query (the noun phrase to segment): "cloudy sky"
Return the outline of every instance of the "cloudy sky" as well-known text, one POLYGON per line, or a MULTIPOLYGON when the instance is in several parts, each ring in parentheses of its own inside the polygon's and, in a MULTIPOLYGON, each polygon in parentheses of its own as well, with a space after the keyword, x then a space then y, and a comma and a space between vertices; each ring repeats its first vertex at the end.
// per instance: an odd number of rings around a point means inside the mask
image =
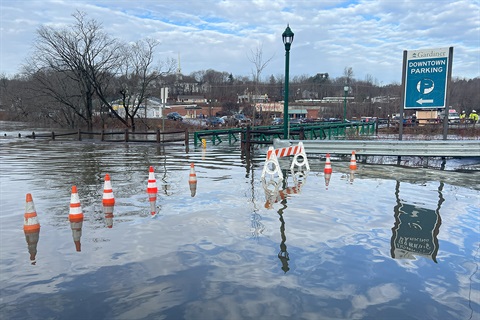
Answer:
POLYGON ((312 76, 318 73, 329 73, 331 77, 341 77, 346 67, 352 67, 355 79, 364 80, 368 77, 381 84, 401 83, 403 50, 454 47, 453 77, 470 78, 480 77, 480 0, 287 0, 115 0, 0 0, 0 74, 11 76, 21 71, 21 65, 31 53, 31 49, 36 37, 36 30, 42 25, 62 27, 73 24, 72 14, 77 10, 87 13, 87 18, 99 21, 107 33, 116 38, 134 42, 139 39, 154 38, 160 41, 157 51, 157 59, 164 62, 167 58, 180 59, 182 74, 209 69, 228 72, 236 76, 251 76, 255 65, 248 58, 258 49, 262 49, 264 61, 272 57, 262 74, 263 80, 271 75, 283 77, 285 65, 285 52, 281 36, 288 23, 295 34, 290 56, 290 77, 304 75, 312 76))

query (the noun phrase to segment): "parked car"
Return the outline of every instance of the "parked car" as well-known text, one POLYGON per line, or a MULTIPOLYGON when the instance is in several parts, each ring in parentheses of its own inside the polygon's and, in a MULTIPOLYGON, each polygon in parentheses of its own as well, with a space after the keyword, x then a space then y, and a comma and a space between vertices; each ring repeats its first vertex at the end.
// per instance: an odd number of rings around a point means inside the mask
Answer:
POLYGON ((247 126, 251 124, 251 119, 247 117, 243 114, 236 114, 231 118, 233 118, 236 126, 247 126))
POLYGON ((176 121, 178 120, 181 121, 183 120, 183 117, 177 112, 172 112, 168 114, 167 115, 167 119, 170 119, 176 121))
POLYGON ((298 118, 293 118, 295 119, 289 119, 289 123, 293 125, 294 124, 301 124, 303 123, 302 119, 298 118))
POLYGON ((282 125, 283 123, 283 118, 276 118, 272 121, 272 125, 282 125))
POLYGON ((210 117, 206 119, 206 124, 209 126, 215 127, 216 126, 220 126, 224 123, 223 119, 222 119, 218 117, 210 117))

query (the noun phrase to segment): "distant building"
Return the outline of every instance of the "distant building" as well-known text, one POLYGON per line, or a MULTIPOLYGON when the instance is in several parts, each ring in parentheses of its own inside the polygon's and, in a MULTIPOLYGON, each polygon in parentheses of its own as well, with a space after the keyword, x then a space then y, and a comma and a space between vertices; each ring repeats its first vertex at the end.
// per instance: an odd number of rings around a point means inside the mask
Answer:
POLYGON ((191 104, 198 103, 207 103, 207 99, 203 96, 197 95, 178 95, 177 99, 177 103, 191 104))
MULTIPOLYGON (((140 105, 136 114, 136 118, 161 118, 161 108, 162 106, 161 99, 153 97, 144 100, 144 102, 140 105)), ((120 117, 125 117, 126 113, 123 105, 121 100, 117 100, 112 102, 112 108, 117 112, 120 117)), ((132 108, 137 106, 132 104, 132 108)))
POLYGON ((245 93, 247 94, 239 95, 237 97, 237 102, 241 104, 244 103, 250 103, 254 104, 259 103, 266 103, 270 101, 268 95, 266 94, 260 95, 256 95, 249 93, 245 93))
POLYGON ((374 97, 371 99, 372 103, 389 103, 395 101, 399 99, 399 97, 391 96, 376 96, 378 97, 374 97))

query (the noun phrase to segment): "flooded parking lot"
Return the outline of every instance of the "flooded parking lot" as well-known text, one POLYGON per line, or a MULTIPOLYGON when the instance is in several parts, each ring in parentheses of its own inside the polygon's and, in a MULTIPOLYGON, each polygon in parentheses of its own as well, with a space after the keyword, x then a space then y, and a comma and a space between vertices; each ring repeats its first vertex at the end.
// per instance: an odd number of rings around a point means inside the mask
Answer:
POLYGON ((332 160, 333 171, 327 187, 323 171, 325 159, 318 157, 309 158, 311 169, 299 182, 290 177, 280 188, 283 196, 270 197, 261 179, 266 149, 256 149, 251 160, 242 156, 238 145, 191 147, 188 152, 180 145, 105 143, 28 140, 11 135, 0 140, 0 229, 0 315, 6 319, 478 319, 480 315, 480 283, 478 269, 480 261, 480 172, 476 170, 442 170, 359 163, 356 171, 350 172, 348 161, 332 160), (79 240, 75 237, 69 217, 72 186, 76 186, 84 217, 79 240), (38 237, 26 236, 23 229, 27 193, 31 193, 40 226, 38 237), (112 219, 106 219, 102 204, 105 174, 110 176, 115 202, 112 219), (157 214, 152 217, 147 190, 150 165, 154 168, 158 193, 155 207, 157 214), (194 197, 188 182, 193 162, 197 181, 194 197))

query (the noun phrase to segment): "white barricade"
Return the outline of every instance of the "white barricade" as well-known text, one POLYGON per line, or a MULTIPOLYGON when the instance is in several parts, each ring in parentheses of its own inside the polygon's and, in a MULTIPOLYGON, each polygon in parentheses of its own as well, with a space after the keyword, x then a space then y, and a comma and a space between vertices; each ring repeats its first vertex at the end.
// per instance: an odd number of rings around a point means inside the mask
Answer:
POLYGON ((278 158, 294 155, 293 160, 290 166, 290 170, 293 171, 296 166, 300 168, 305 167, 306 171, 310 171, 308 160, 301 140, 297 145, 283 148, 275 149, 273 147, 269 147, 263 169, 262 174, 262 178, 265 178, 265 175, 268 174, 272 176, 278 175, 280 179, 283 179, 283 175, 281 169, 278 158))

